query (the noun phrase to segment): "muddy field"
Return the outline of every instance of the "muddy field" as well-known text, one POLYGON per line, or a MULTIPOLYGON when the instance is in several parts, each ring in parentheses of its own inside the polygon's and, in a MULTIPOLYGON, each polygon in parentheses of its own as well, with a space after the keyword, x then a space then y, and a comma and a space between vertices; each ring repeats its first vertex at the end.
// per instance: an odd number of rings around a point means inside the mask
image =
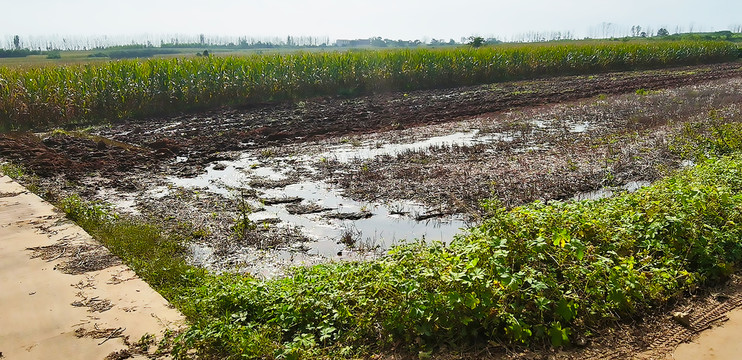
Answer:
MULTIPOLYGON (((88 200, 104 202, 120 214, 152 222, 191 238, 191 262, 214 270, 241 271, 264 277, 281 276, 286 266, 373 257, 390 246, 411 239, 448 242, 487 213, 481 202, 490 199, 507 208, 534 201, 572 201, 604 197, 645 186, 674 170, 694 164, 685 154, 693 139, 721 123, 742 121, 742 64, 732 63, 654 71, 632 72, 527 81, 455 89, 384 94, 360 98, 324 98, 151 119, 137 119, 90 129, 0 135, 0 160, 22 165, 30 175, 23 182, 42 190, 51 201, 75 193, 88 200)), ((723 312, 742 303, 738 276, 729 285, 682 299, 644 320, 628 320, 609 329, 596 329, 588 347, 558 352, 552 349, 522 352, 491 344, 471 356, 527 359, 556 358, 664 358, 676 345, 693 337, 696 332, 724 320, 723 312), (667 315, 674 310, 691 313, 690 327, 682 326, 667 315)))
POLYGON ((83 131, 57 131, 35 134, 0 135, 0 156, 37 174, 36 182, 53 198, 77 192, 87 199, 109 203, 120 213, 147 219, 196 239, 191 246, 193 262, 215 270, 238 270, 268 277, 280 274, 285 265, 367 257, 409 239, 448 241, 487 212, 480 204, 491 197, 508 207, 534 201, 564 200, 600 197, 645 186, 668 171, 688 165, 672 142, 689 123, 702 123, 714 116, 737 122, 742 91, 742 71, 737 63, 653 71, 631 72, 537 80, 452 89, 383 94, 359 98, 324 98, 151 119, 137 119, 83 131))

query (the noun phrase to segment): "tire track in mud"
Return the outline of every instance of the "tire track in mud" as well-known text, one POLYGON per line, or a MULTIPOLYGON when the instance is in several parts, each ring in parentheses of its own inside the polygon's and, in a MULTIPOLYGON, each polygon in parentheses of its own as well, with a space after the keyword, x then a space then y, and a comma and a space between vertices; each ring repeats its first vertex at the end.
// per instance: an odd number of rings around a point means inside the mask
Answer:
POLYGON ((330 101, 314 108, 310 102, 305 102, 303 116, 287 123, 269 124, 241 133, 243 140, 258 143, 272 143, 299 138, 305 140, 365 133, 381 130, 390 130, 458 120, 465 117, 470 117, 525 107, 572 101, 602 94, 613 95, 636 91, 640 89, 653 90, 676 87, 742 75, 739 62, 718 65, 689 67, 658 71, 599 74, 591 76, 579 76, 561 77, 439 90, 429 90, 398 94, 389 94, 364 97, 353 103, 330 101))

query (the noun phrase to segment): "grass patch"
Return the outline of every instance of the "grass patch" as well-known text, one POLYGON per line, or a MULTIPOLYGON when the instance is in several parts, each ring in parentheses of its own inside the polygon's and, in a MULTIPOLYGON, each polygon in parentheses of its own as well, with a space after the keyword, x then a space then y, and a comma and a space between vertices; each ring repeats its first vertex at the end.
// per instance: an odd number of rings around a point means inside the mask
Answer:
POLYGON ((0 164, 0 173, 9 177, 13 179, 18 179, 22 178, 25 174, 25 169, 21 166, 12 162, 4 162, 0 164))
POLYGON ((74 195, 62 200, 57 206, 69 217, 95 238, 103 243, 111 252, 119 257, 141 277, 155 289, 190 318, 198 317, 198 314, 188 313, 190 300, 186 295, 190 289, 203 283, 208 275, 205 270, 188 265, 185 260, 186 249, 183 244, 188 240, 176 234, 165 234, 156 226, 117 217, 106 205, 85 201, 74 195))
POLYGON ((26 169, 23 165, 15 163, 11 161, 7 161, 0 163, 0 175, 5 175, 16 181, 23 182, 25 187, 30 191, 36 193, 40 193, 39 178, 34 174, 26 169))
POLYGON ((684 159, 701 162, 710 158, 722 155, 731 154, 742 150, 742 124, 738 122, 725 123, 724 119, 718 110, 713 110, 709 112, 707 120, 700 122, 686 123, 683 127, 679 135, 673 138, 668 146, 669 150, 684 159))

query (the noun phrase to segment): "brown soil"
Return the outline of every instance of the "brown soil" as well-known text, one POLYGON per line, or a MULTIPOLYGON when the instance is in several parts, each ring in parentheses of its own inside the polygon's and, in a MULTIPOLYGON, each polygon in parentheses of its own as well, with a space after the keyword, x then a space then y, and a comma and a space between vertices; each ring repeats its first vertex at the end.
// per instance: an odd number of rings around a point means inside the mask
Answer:
POLYGON ((173 155, 167 146, 148 149, 126 146, 108 145, 103 140, 96 141, 90 138, 61 133, 46 137, 42 140, 37 136, 27 133, 12 133, 0 135, 0 156, 8 160, 20 163, 37 175, 44 177, 50 177, 62 174, 71 179, 77 179, 93 172, 99 172, 114 178, 126 172, 136 169, 146 169, 159 161, 173 155))
POLYGON ((405 128, 472 117, 504 110, 570 101, 602 94, 619 94, 644 89, 660 89, 692 84, 742 75, 739 62, 653 71, 630 72, 553 78, 449 89, 416 91, 407 93, 392 93, 349 99, 325 97, 298 102, 233 109, 225 109, 203 114, 174 117, 142 119, 115 126, 104 134, 113 138, 142 145, 153 143, 165 138, 178 144, 190 153, 210 154, 222 151, 237 150, 269 144, 307 140, 405 128))
MULTIPOLYGON (((689 119, 699 120, 710 111, 738 104, 742 66, 737 62, 682 68, 553 78, 450 89, 383 94, 351 99, 326 97, 291 103, 221 109, 210 112, 161 118, 135 119, 96 129, 92 133, 55 131, 41 134, 18 133, 0 134, 0 158, 20 164, 37 176, 51 198, 76 193, 89 200, 102 199, 112 202, 109 190, 136 195, 158 186, 172 186, 162 180, 163 176, 190 177, 200 174, 209 163, 236 158, 238 150, 256 153, 266 167, 287 166, 273 162, 273 155, 318 154, 328 145, 372 139, 388 142, 414 141, 441 134, 476 129, 482 134, 510 135, 512 141, 468 146, 446 146, 359 161, 339 162, 328 158, 309 163, 316 173, 289 172, 286 179, 253 178, 242 197, 265 205, 303 201, 299 199, 261 195, 261 190, 281 188, 307 178, 326 182, 340 189, 346 197, 365 202, 412 201, 425 205, 426 210, 410 217, 417 221, 434 220, 456 214, 470 222, 482 215, 481 200, 495 197, 505 206, 515 206, 535 200, 565 199, 606 186, 620 186, 632 181, 652 181, 664 175, 662 169, 679 168, 681 159, 668 152, 668 134, 678 133, 689 119), (570 131, 569 123, 590 122, 587 132, 570 131), (528 121, 539 118, 551 124, 541 128, 528 121), (655 93, 636 89, 672 89, 655 93)), ((145 216, 155 217, 164 227, 188 232, 214 247, 219 257, 227 256, 246 245, 273 248, 309 240, 298 231, 260 225, 234 240, 234 219, 240 217, 238 202, 212 194, 177 190, 177 194, 159 199, 136 199, 145 216), (190 230, 170 220, 179 218, 193 225, 190 230)), ((219 259, 218 264, 233 265, 236 259, 219 259)), ((733 121, 741 116, 734 111, 727 117, 733 121)), ((313 213, 292 208, 294 214, 313 213)), ((353 219, 366 216, 339 217, 353 219)))

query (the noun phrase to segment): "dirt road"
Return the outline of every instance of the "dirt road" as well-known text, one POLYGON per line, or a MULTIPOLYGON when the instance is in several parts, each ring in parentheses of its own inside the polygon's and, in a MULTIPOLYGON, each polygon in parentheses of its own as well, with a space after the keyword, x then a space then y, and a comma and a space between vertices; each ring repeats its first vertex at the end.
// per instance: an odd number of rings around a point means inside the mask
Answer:
POLYGON ((679 360, 710 360, 714 359, 723 360, 730 360, 742 358, 742 309, 739 308, 725 315, 730 319, 722 325, 718 327, 704 331, 699 337, 690 342, 682 344, 677 348, 669 358, 679 360))
POLYGON ((147 353, 140 347, 134 346, 145 334, 152 334, 159 340, 166 329, 174 330, 183 324, 183 317, 157 293, 79 227, 69 222, 51 205, 3 175, 0 179, 0 290, 0 305, 0 358, 13 359, 92 359, 142 357, 147 353))

